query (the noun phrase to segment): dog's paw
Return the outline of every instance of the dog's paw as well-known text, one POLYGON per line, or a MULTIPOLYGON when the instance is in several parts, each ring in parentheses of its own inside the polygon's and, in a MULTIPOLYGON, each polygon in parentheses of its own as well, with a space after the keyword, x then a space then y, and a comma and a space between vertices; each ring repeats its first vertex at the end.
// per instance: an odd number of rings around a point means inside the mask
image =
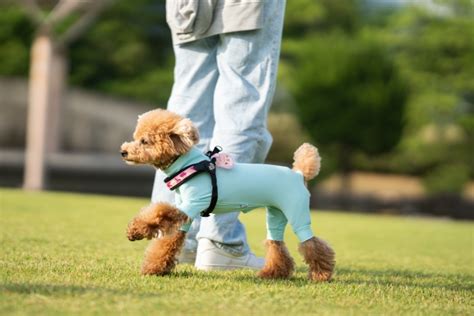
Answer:
POLYGON ((308 276, 309 280, 317 282, 325 282, 330 281, 332 280, 333 272, 334 271, 325 271, 321 270, 319 271, 309 271, 308 276))
POLYGON ((172 269, 168 269, 151 264, 144 264, 141 269, 141 274, 146 275, 153 275, 162 276, 170 274, 172 269))
POLYGON ((141 240, 144 239, 145 236, 130 223, 128 227, 127 228, 126 234, 129 241, 141 240))
POLYGON ((131 241, 146 239, 150 240, 151 239, 158 236, 159 231, 157 227, 153 226, 137 217, 130 222, 127 227, 127 233, 126 231, 127 238, 131 241))
POLYGON ((258 276, 263 279, 285 279, 290 278, 293 272, 294 271, 290 268, 278 269, 267 269, 264 267, 260 272, 259 270, 258 276))
POLYGON ((144 262, 141 268, 141 274, 146 275, 151 275, 162 276, 170 274, 173 270, 176 264, 177 263, 173 260, 174 261, 160 262, 144 262))

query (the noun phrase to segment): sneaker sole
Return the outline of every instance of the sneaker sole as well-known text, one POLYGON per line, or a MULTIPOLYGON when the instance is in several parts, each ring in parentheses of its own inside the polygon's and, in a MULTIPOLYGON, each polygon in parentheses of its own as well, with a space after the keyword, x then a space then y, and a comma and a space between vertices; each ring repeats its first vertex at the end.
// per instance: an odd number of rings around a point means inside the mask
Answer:
POLYGON ((238 266, 228 265, 227 265, 214 265, 210 266, 195 266, 196 269, 202 271, 216 271, 235 270, 242 269, 259 270, 262 268, 260 267, 238 266))

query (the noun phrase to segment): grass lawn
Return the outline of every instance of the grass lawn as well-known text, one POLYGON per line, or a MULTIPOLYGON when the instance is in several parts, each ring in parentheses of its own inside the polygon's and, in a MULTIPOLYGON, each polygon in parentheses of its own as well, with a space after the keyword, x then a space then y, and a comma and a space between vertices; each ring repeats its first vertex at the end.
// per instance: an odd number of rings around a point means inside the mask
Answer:
MULTIPOLYGON (((26 193, 16 190, 0 189, 0 315, 30 314, 40 315, 87 314, 216 315, 221 314, 232 315, 253 314, 258 315, 351 314, 364 315, 371 314, 474 315, 474 273, 473 240, 474 223, 437 219, 351 214, 318 211, 313 214, 313 227, 317 234, 330 241, 337 253, 337 273, 332 283, 312 283, 307 280, 305 266, 296 250, 297 242, 292 232, 287 229, 287 243, 298 265, 297 273, 291 280, 277 281, 260 280, 250 271, 208 273, 198 272, 190 265, 180 265, 174 275, 163 277, 145 277, 138 274, 147 241, 129 242, 125 236, 125 229, 129 220, 147 201, 143 199, 52 193, 26 193)), ((259 256, 264 254, 263 241, 265 237, 265 212, 259 210, 240 216, 247 228, 250 245, 259 256)))

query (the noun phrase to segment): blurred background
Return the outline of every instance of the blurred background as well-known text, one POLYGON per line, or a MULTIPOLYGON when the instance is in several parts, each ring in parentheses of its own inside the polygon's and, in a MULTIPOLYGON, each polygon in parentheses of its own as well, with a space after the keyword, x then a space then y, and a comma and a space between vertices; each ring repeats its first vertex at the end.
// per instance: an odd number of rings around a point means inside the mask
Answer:
MULTIPOLYGON (((288 0, 287 5, 277 91, 267 124, 275 140, 267 162, 290 165, 294 150, 305 140, 317 145, 323 158, 322 174, 310 186, 313 207, 337 210, 436 215, 462 219, 474 219, 474 0, 288 0)), ((173 55, 170 35, 165 19, 165 1, 151 0, 25 0, 11 1, 1 0, 0 5, 0 186, 25 188, 31 190, 55 190, 127 195, 150 196, 154 172, 151 167, 127 167, 121 160, 118 150, 121 143, 131 138, 137 115, 152 108, 165 107, 173 81, 173 55)))

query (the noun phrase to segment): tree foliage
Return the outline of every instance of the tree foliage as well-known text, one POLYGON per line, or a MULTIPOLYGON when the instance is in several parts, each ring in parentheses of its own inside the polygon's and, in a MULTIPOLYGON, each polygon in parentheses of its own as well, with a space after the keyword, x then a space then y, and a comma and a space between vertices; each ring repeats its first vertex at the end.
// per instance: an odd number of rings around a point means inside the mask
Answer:
POLYGON ((29 47, 31 44, 33 31, 33 27, 28 19, 18 6, 0 6, 0 74, 6 76, 26 76, 28 71, 29 59, 29 47))
POLYGON ((362 37, 358 28, 360 17, 354 1, 343 4, 332 1, 321 1, 322 12, 332 12, 332 16, 343 19, 347 23, 337 22, 333 26, 321 16, 323 22, 306 23, 305 36, 285 40, 283 48, 285 62, 285 68, 290 68, 283 79, 294 95, 301 121, 315 141, 327 148, 338 147, 336 158, 344 170, 351 169, 350 155, 355 151, 361 151, 371 154, 377 154, 391 149, 398 143, 403 129, 403 119, 407 90, 394 63, 389 56, 385 47, 376 41, 362 37))
POLYGON ((411 89, 406 116, 407 125, 400 145, 395 153, 387 161, 399 171, 422 174, 426 179, 425 183, 432 193, 458 191, 474 172, 473 150, 474 146, 474 40, 474 20, 469 13, 474 11, 467 1, 440 1, 444 9, 438 13, 415 7, 410 7, 390 17, 385 28, 371 34, 392 49, 394 60, 411 89), (448 180, 447 174, 451 175, 448 180))
POLYGON ((335 3, 332 7, 325 1, 312 3, 297 0, 288 3, 289 12, 296 11, 304 4, 307 8, 302 16, 312 14, 312 20, 287 14, 287 24, 298 27, 290 30, 283 49, 282 78, 295 97, 301 120, 315 141, 328 147, 345 148, 336 154, 342 162, 347 162, 348 147, 353 153, 355 167, 381 171, 414 173, 424 176, 427 189, 432 193, 460 191, 468 178, 474 175, 473 149, 474 145, 474 34, 473 4, 470 0, 436 1, 434 5, 416 6, 404 6, 397 9, 372 12, 363 5, 364 12, 354 10, 354 1, 345 7, 345 19, 351 23, 330 22, 323 13, 339 7, 335 3), (379 153, 393 149, 383 156, 379 153))
POLYGON ((406 88, 400 78, 394 65, 387 57, 384 49, 375 43, 351 39, 339 34, 308 37, 304 43, 291 47, 293 43, 288 43, 287 52, 294 50, 294 74, 289 79, 295 97, 299 107, 299 113, 302 121, 308 128, 314 139, 322 144, 337 144, 354 149, 360 149, 369 153, 385 152, 398 143, 403 126, 402 122, 406 93, 406 88))
POLYGON ((154 106, 165 105, 171 89, 173 73, 173 59, 171 41, 168 29, 165 22, 165 10, 164 3, 150 0, 127 1, 119 0, 102 17, 86 37, 76 43, 71 50, 71 83, 114 94, 149 102, 154 106))
MULTIPOLYGON (((86 33, 69 48, 70 79, 71 84, 147 102, 152 106, 165 105, 170 92, 173 78, 173 55, 170 35, 165 20, 165 7, 164 2, 149 0, 139 0, 135 1, 117 0, 86 33)), ((0 5, 0 75, 17 76, 26 76, 28 72, 29 51, 32 40, 34 29, 21 7, 11 3, 7 5, 0 5)), ((64 27, 71 21, 66 20, 58 28, 64 27)))

